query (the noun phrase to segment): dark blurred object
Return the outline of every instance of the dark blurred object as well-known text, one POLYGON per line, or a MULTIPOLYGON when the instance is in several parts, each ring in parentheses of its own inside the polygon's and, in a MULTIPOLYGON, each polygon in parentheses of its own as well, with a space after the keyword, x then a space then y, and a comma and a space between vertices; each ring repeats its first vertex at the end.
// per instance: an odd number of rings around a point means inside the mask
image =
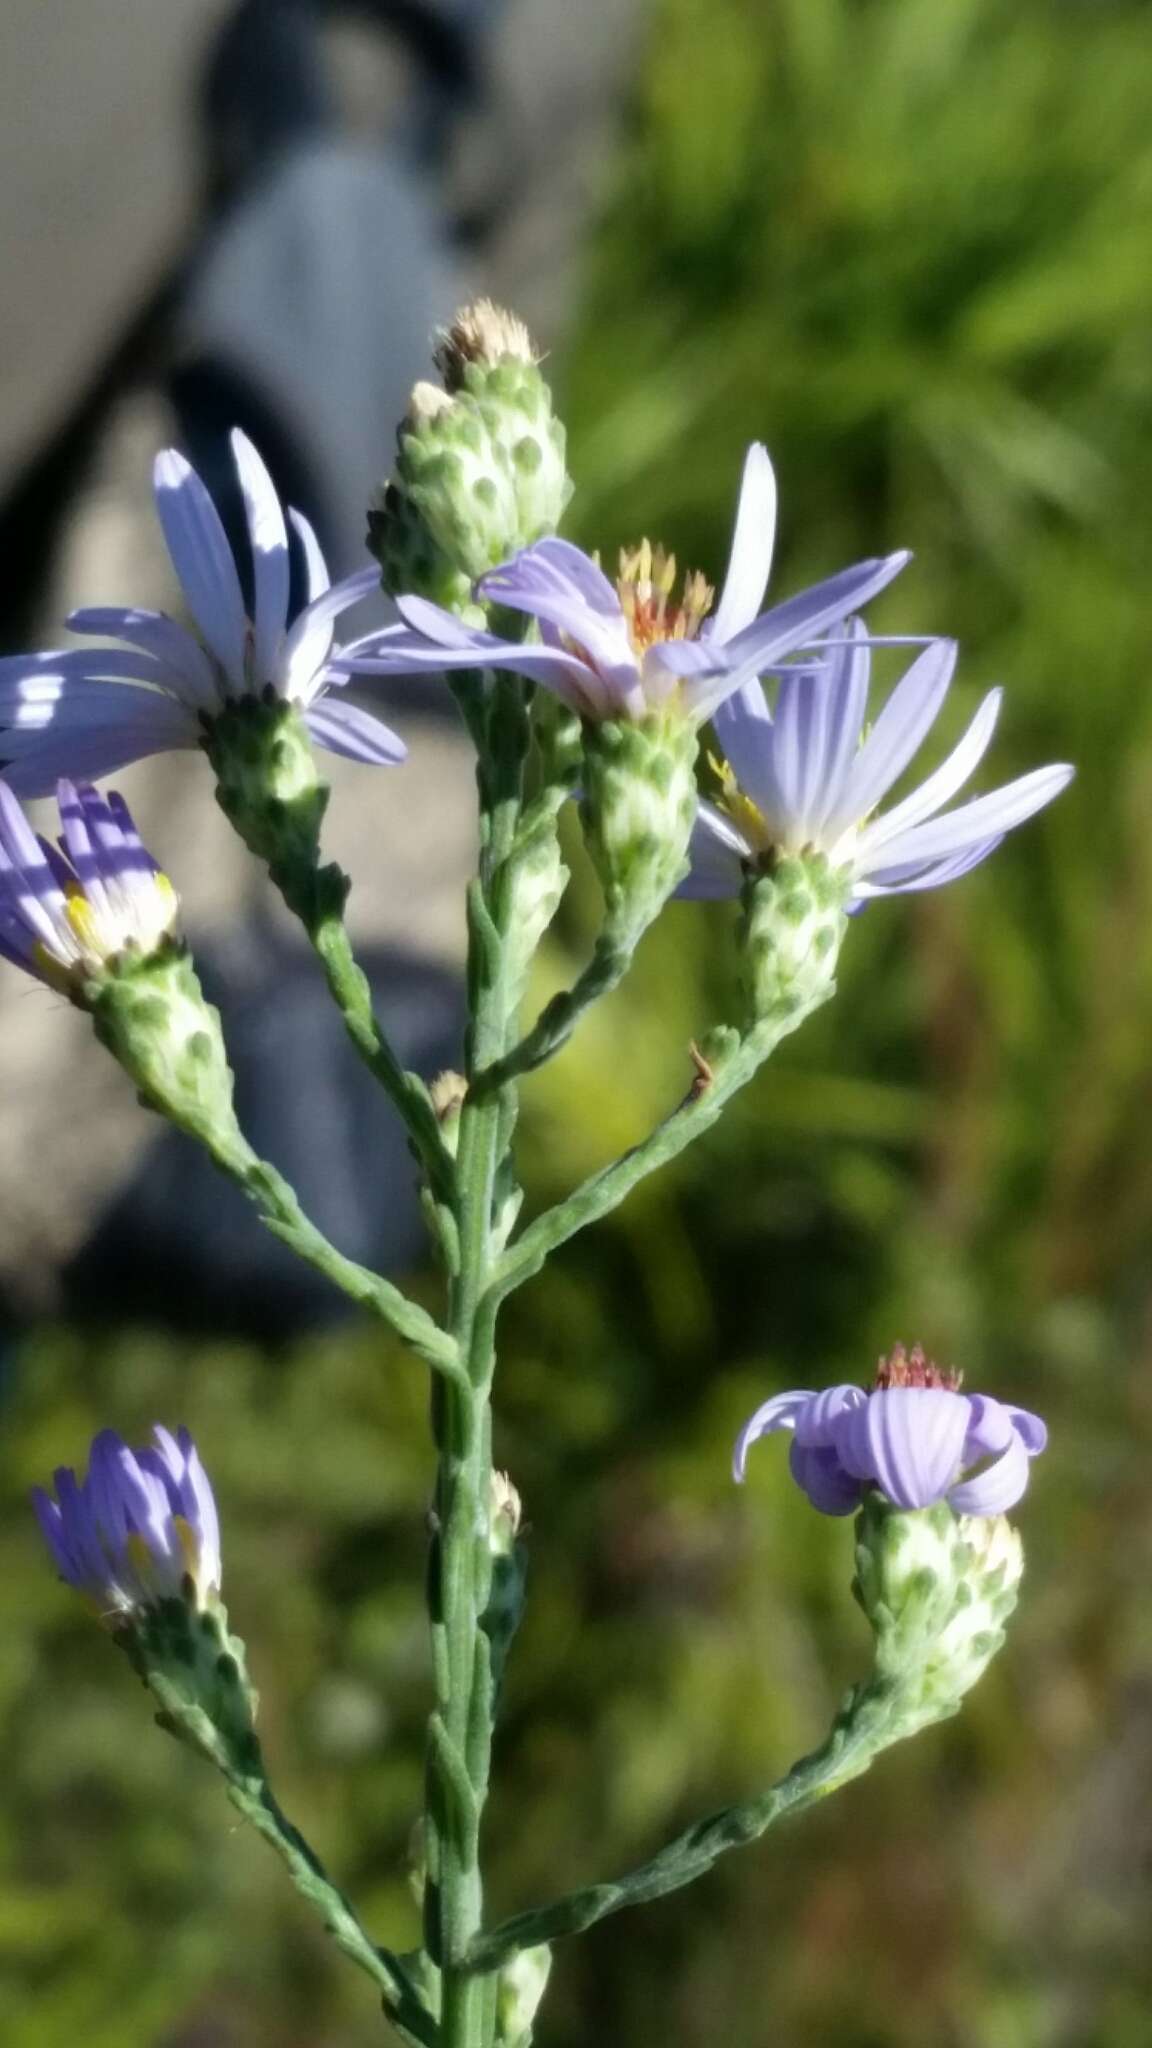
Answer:
POLYGON ((215 494, 234 488, 225 437, 232 424, 244 427, 261 448, 280 491, 313 519, 335 575, 363 560, 365 509, 386 470, 412 381, 425 368, 429 332, 449 315, 459 293, 440 178, 454 120, 479 90, 474 38, 461 24, 426 7, 339 7, 297 0, 246 0, 227 21, 207 61, 200 100, 207 190, 215 218, 193 263, 175 320, 175 367, 169 384, 184 441, 215 494), (324 17, 354 11, 398 40, 411 73, 400 110, 385 132, 361 138, 345 134, 322 39, 324 17))
MULTIPOLYGON (((479 25, 421 6, 307 4, 307 0, 246 0, 228 13, 203 59, 195 101, 202 192, 199 220, 187 247, 0 511, 0 537, 11 569, 8 632, 32 635, 36 603, 59 529, 115 404, 133 388, 156 387, 175 414, 177 435, 220 506, 244 576, 249 551, 227 436, 240 425, 262 451, 282 497, 313 520, 334 579, 364 560, 365 510, 386 469, 411 384, 426 366, 429 334, 459 298, 440 171, 456 114, 477 95, 479 25), (327 25, 351 13, 395 45, 404 81, 400 102, 365 135, 348 132, 326 44, 327 25)), ((240 935, 209 933, 207 980, 228 1021, 241 1112, 252 1140, 296 1182, 306 1208, 349 1254, 395 1271, 418 1256, 421 1219, 402 1136, 344 1045, 342 1027, 304 950, 246 926, 240 935)), ((341 1313, 341 1299, 263 1232, 242 1201, 180 1137, 159 1140, 67 1271, 66 1296, 74 1310, 278 1337, 341 1313)), ((428 1073, 451 1059, 459 1039, 461 996, 453 977, 411 953, 377 954, 367 960, 403 1058, 428 1073)), ((424 684, 417 707, 424 715, 442 708, 424 684)))
MULTIPOLYGON (((240 1118, 250 1142, 292 1181, 308 1214, 346 1255, 388 1272, 414 1264, 423 1246, 415 1167, 398 1120, 347 1042, 339 1014, 323 993, 314 963, 295 939, 254 918, 224 943, 196 950, 204 990, 224 1013, 240 1118)), ((64 1276, 65 1306, 79 1317, 115 1324, 130 1316, 182 1330, 225 1331, 279 1341, 352 1314, 349 1301, 267 1232, 243 1196, 189 1139, 165 1128, 64 1276)), ((403 1062, 429 1074, 455 1062, 463 1028, 463 992, 456 977, 408 954, 376 948, 362 956, 378 1011, 403 1062)))
POLYGON ((373 5, 364 0, 247 0, 229 13, 204 59, 196 103, 201 202, 183 246, 89 367, 80 395, 10 482, 0 505, 0 542, 7 571, 0 606, 0 639, 16 648, 31 635, 65 514, 87 471, 112 408, 133 388, 153 383, 171 396, 195 460, 209 469, 221 422, 244 424, 263 447, 277 481, 316 524, 338 574, 360 557, 366 490, 385 468, 406 390, 424 366, 428 329, 449 312, 458 294, 451 253, 454 231, 438 182, 454 122, 479 94, 481 18, 475 6, 457 16, 424 5, 373 5), (321 24, 341 14, 356 15, 394 43, 413 73, 402 116, 388 132, 360 140, 346 136, 326 60, 321 24))

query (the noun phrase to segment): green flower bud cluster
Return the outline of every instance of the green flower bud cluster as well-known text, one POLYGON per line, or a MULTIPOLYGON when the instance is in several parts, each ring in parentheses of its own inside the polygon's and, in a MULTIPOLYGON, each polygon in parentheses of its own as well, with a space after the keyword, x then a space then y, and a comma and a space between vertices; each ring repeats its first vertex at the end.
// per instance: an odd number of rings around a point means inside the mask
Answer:
POLYGON ((654 919, 688 870, 688 847, 697 806, 695 768, 699 740, 690 720, 657 710, 637 721, 611 720, 586 725, 581 815, 587 847, 605 893, 608 927, 619 945, 631 948, 654 919))
POLYGON ((957 1516, 945 1502, 918 1511, 901 1511, 874 1494, 868 1497, 857 1520, 856 1578, 852 1588, 876 1635, 875 1667, 868 1690, 887 1693, 901 1738, 954 1713, 1003 1643, 1006 1623, 1016 1604, 1024 1564, 1020 1537, 1003 1516, 957 1516))
POLYGON ((816 1008, 834 992, 837 961, 847 926, 848 888, 843 870, 832 868, 823 853, 776 856, 770 871, 753 876, 745 885, 739 940, 742 985, 749 1023, 794 1017, 816 1008))
POLYGON ((556 529, 572 489, 565 466, 565 430, 552 414, 551 397, 524 326, 486 301, 463 310, 441 338, 436 357, 445 385, 417 384, 399 434, 395 471, 370 519, 369 546, 381 564, 384 587, 395 593, 416 592, 466 615, 471 610, 470 585, 485 572, 556 529))

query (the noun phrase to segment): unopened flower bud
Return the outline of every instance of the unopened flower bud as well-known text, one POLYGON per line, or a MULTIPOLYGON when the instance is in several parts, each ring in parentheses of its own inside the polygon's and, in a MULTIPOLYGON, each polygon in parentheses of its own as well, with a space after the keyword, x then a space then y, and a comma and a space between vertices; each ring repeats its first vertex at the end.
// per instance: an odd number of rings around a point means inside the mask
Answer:
POLYGON ((519 1952, 501 1968, 497 1996, 496 2048, 531 2048, 533 2024, 547 1985, 551 1964, 551 1948, 543 1944, 519 1952))
POLYGON ((526 1546, 520 1536, 521 1497, 506 1474, 494 1471, 491 1476, 488 1535, 492 1569, 488 1600, 482 1620, 483 1631, 488 1638, 494 1702, 498 1702, 506 1659, 523 1614, 527 1568, 526 1546))
POLYGON ((453 1070, 445 1069, 435 1076, 429 1087, 429 1096, 446 1144, 451 1152, 455 1153, 461 1112, 467 1093, 467 1082, 464 1076, 453 1070))
POLYGON ((494 1558, 510 1556, 520 1527, 522 1508, 520 1496, 507 1474, 494 1470, 491 1476, 491 1494, 489 1547, 494 1558))
POLYGON ((394 474, 370 520, 370 544, 381 564, 385 587, 395 594, 421 594, 460 612, 470 610, 470 583, 556 528, 571 490, 564 463, 564 430, 553 416, 549 391, 522 323, 482 300, 463 310, 440 339, 436 357, 448 389, 441 391, 423 381, 414 388, 400 433, 394 474))

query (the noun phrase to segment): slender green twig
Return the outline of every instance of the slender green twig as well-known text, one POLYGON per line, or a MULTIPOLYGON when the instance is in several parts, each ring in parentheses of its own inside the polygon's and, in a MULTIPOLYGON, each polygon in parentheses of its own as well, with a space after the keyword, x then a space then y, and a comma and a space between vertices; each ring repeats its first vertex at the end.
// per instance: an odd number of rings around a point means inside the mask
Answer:
POLYGON ((535 1024, 507 1055, 479 1073, 475 1085, 479 1094, 496 1090, 545 1063, 561 1049, 588 1008, 615 988, 624 976, 632 956, 632 947, 620 943, 612 932, 606 929, 598 938, 590 962, 570 988, 557 994, 546 1004, 535 1024))
POLYGON ((292 1187, 270 1163, 258 1157, 238 1136, 227 1143, 207 1139, 217 1164, 245 1191, 269 1229, 344 1293, 389 1323, 391 1327, 441 1374, 453 1379, 463 1376, 455 1340, 422 1308, 392 1283, 339 1252, 306 1216, 292 1187))
POLYGON ((901 1690, 897 1681, 875 1678, 848 1695, 825 1745, 795 1765, 785 1778, 758 1799, 729 1807, 693 1825, 646 1862, 624 1876, 576 1891, 548 1906, 515 1916, 476 1939, 469 1953, 469 1965, 480 1973, 493 1970, 519 1951, 582 1931, 612 1912, 657 1899, 705 1874, 723 1854, 754 1841, 779 1819, 806 1808, 867 1769, 878 1753, 908 1731, 900 1716, 901 1690))
POLYGON ((777 1012, 756 1023, 743 1037, 732 1027, 721 1027, 706 1040, 703 1051, 696 1054, 696 1077, 684 1100, 645 1139, 604 1170, 592 1176, 564 1200, 535 1220, 507 1250, 494 1281, 495 1298, 502 1299, 541 1269, 549 1255, 572 1236, 614 1209, 642 1180, 674 1158, 715 1123, 730 1100, 751 1079, 778 1044, 833 992, 830 985, 815 1002, 781 1005, 777 1012))
POLYGON ((235 1807, 279 1855, 299 1893, 320 1913, 328 1931, 340 1949, 364 1970, 382 1990, 388 2015, 406 2040, 431 2046, 436 2042, 436 2028, 397 1957, 374 1943, 363 1928, 351 1904, 327 1874, 318 1856, 280 1807, 263 1772, 243 1771, 234 1764, 225 1766, 228 1795, 235 1807))
POLYGON ((297 915, 318 958, 352 1044, 403 1119, 425 1169, 434 1195, 439 1199, 449 1199, 453 1183, 452 1161, 427 1089, 421 1078, 403 1067, 374 1011, 370 986, 354 954, 342 912, 348 884, 338 867, 316 867, 306 874, 273 872, 287 905, 297 915))

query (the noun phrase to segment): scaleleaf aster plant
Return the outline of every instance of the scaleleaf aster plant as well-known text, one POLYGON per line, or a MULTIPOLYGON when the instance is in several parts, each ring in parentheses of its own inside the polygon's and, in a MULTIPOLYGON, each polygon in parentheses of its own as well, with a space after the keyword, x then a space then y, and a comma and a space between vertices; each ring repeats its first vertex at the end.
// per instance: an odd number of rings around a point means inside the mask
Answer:
POLYGON ((0 666, 0 753, 20 791, 45 790, 59 774, 84 778, 170 746, 203 746, 215 768, 221 804, 308 934, 356 1050, 378 1079, 406 1129, 445 1283, 436 1312, 345 1256, 312 1223, 275 1167, 255 1156, 238 1123, 224 1040, 175 923, 175 896, 141 845, 120 798, 67 779, 59 850, 33 832, 0 784, 0 954, 79 1002, 148 1104, 205 1147, 282 1241, 398 1335, 432 1372, 435 1468, 426 1577, 430 1637, 430 1720, 413 1883, 422 1902, 418 1950, 386 1948, 365 1927, 271 1792, 241 1643, 226 1633, 214 1499, 190 1436, 157 1431, 153 1446, 134 1452, 110 1430, 96 1439, 86 1479, 64 1469, 36 1509, 59 1573, 99 1608, 159 1706, 159 1721, 218 1771, 243 1815, 279 1854, 305 1901, 371 1980, 391 2028, 410 2048, 529 2048, 558 1938, 702 1877, 722 1854, 745 1845, 863 1772, 890 1745, 954 1711, 999 1648, 1016 1600, 1023 1550, 1001 1511, 1020 1500, 1046 1432, 1031 1413, 986 1395, 964 1396, 956 1379, 897 1348, 871 1392, 851 1386, 774 1396, 751 1417, 736 1448, 789 1431, 793 1471, 809 1502, 828 1515, 856 1514, 853 1589, 872 1634, 871 1667, 834 1713, 828 1737, 776 1784, 694 1824, 634 1870, 490 1925, 482 1864, 494 1734, 527 1591, 526 1527, 513 1483, 492 1467, 494 1381, 502 1303, 582 1230, 709 1129, 784 1038, 832 995, 848 913, 868 895, 931 886, 983 858, 1009 829, 1053 797, 1071 770, 1051 768, 941 815, 991 737, 998 697, 989 698, 949 760, 883 819, 871 815, 926 736, 946 693, 955 655, 934 640, 914 662, 864 738, 870 648, 852 613, 884 588, 907 558, 877 557, 762 613, 775 522, 775 487, 763 448, 748 452, 728 572, 715 610, 700 577, 676 590, 675 563, 642 543, 612 585, 595 561, 552 531, 568 498, 563 439, 533 347, 518 322, 486 304, 465 310, 440 343, 441 384, 417 388, 372 535, 400 623, 338 653, 333 622, 368 587, 361 576, 331 592, 309 527, 293 518, 310 577, 310 603, 290 626, 288 526, 255 451, 236 437, 255 582, 251 612, 208 493, 183 460, 169 452, 157 468, 159 514, 197 627, 134 611, 84 611, 72 622, 127 645, 0 666), (478 870, 466 895, 468 1024, 459 1070, 430 1084, 404 1070, 376 1017, 343 920, 348 878, 323 862, 324 789, 311 742, 380 762, 403 750, 367 713, 351 712, 341 680, 362 673, 446 672, 477 756, 478 870), (691 1049, 679 1101, 628 1150, 522 1225, 515 1137, 519 1074, 554 1055, 580 1013, 625 972, 645 928, 684 881, 693 894, 741 894, 743 913, 733 963, 741 987, 736 1015, 711 1020, 691 1049), (590 968, 521 1035, 519 999, 566 880, 557 820, 572 793, 605 891, 604 923, 590 968), (710 719, 726 754, 719 804, 697 808, 696 762, 701 726, 710 719))

